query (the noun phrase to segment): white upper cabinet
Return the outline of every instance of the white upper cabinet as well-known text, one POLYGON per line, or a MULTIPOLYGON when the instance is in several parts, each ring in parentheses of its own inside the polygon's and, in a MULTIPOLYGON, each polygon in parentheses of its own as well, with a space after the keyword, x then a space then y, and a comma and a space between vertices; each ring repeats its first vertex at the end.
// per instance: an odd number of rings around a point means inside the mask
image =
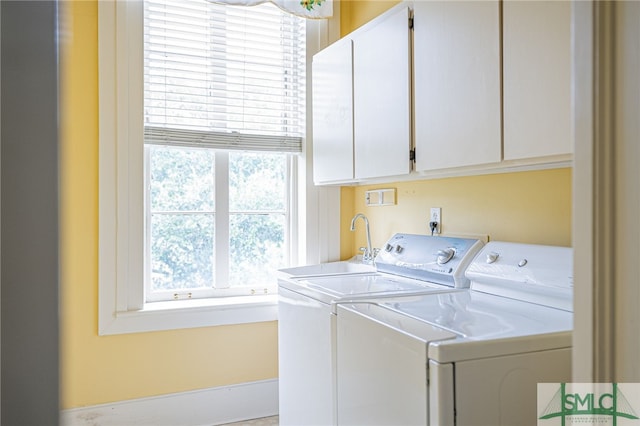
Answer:
POLYGON ((414 105, 416 164, 416 171, 426 171, 501 162, 501 148, 500 13, 498 1, 416 1, 414 5, 414 105))
POLYGON ((409 174, 411 169, 409 154, 411 146, 411 104, 410 63, 411 53, 409 19, 410 9, 405 6, 387 12, 353 35, 354 59, 354 119, 355 179, 362 179, 409 174))
POLYGON ((567 1, 505 1, 503 5, 504 116, 504 160, 514 160, 555 155, 570 154, 574 151, 571 135, 571 2, 567 1))
POLYGON ((351 40, 346 38, 338 41, 313 56, 312 70, 313 110, 313 160, 314 180, 315 184, 348 181, 354 178, 353 152, 353 117, 352 44, 351 40))
POLYGON ((570 1, 430 0, 399 4, 314 56, 313 67, 313 133, 314 179, 317 184, 353 183, 385 178, 464 175, 495 171, 570 165, 573 148, 571 133, 571 30, 572 8, 570 1), (412 145, 415 149, 415 164, 412 171, 410 156, 412 145), (412 16, 413 29, 408 25, 412 16))

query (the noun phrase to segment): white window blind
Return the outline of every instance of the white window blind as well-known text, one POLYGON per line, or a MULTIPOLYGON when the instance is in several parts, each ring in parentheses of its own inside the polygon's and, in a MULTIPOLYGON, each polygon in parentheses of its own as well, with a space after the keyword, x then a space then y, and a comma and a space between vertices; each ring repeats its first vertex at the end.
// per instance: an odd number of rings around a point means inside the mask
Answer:
POLYGON ((272 4, 267 3, 252 7, 216 4, 203 0, 145 0, 144 41, 144 111, 145 143, 152 144, 285 152, 300 152, 305 128, 305 65, 306 25, 304 19, 283 12, 272 4))

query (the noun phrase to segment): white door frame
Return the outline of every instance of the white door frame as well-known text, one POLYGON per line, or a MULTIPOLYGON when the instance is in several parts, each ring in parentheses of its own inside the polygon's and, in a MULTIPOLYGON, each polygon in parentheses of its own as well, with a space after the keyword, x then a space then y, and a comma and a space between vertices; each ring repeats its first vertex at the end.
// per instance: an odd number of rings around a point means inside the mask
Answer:
POLYGON ((573 197, 573 238, 575 274, 573 380, 591 382, 640 382, 640 367, 636 364, 640 353, 640 285, 640 204, 639 200, 640 174, 639 170, 640 84, 640 3, 630 1, 610 2, 574 1, 574 98, 573 113, 575 147, 573 197))

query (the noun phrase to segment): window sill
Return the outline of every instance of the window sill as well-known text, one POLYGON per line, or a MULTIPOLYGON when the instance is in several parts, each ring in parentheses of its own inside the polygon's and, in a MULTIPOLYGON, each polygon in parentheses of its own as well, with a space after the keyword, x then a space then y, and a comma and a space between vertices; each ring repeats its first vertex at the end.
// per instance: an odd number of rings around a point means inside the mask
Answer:
POLYGON ((181 329, 189 328, 273 321, 277 320, 277 295, 260 296, 226 297, 208 299, 196 299, 181 301, 155 302, 146 304, 144 308, 140 310, 122 311, 116 312, 111 316, 110 321, 101 322, 99 335, 108 335, 181 329))

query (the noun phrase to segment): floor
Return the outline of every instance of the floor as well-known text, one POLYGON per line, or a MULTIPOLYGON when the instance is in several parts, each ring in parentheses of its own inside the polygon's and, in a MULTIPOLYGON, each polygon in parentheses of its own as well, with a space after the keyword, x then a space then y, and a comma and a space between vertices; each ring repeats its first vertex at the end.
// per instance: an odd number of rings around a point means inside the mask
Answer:
POLYGON ((271 417, 267 417, 238 422, 230 423, 220 426, 278 426, 279 422, 279 416, 273 416, 271 417))

